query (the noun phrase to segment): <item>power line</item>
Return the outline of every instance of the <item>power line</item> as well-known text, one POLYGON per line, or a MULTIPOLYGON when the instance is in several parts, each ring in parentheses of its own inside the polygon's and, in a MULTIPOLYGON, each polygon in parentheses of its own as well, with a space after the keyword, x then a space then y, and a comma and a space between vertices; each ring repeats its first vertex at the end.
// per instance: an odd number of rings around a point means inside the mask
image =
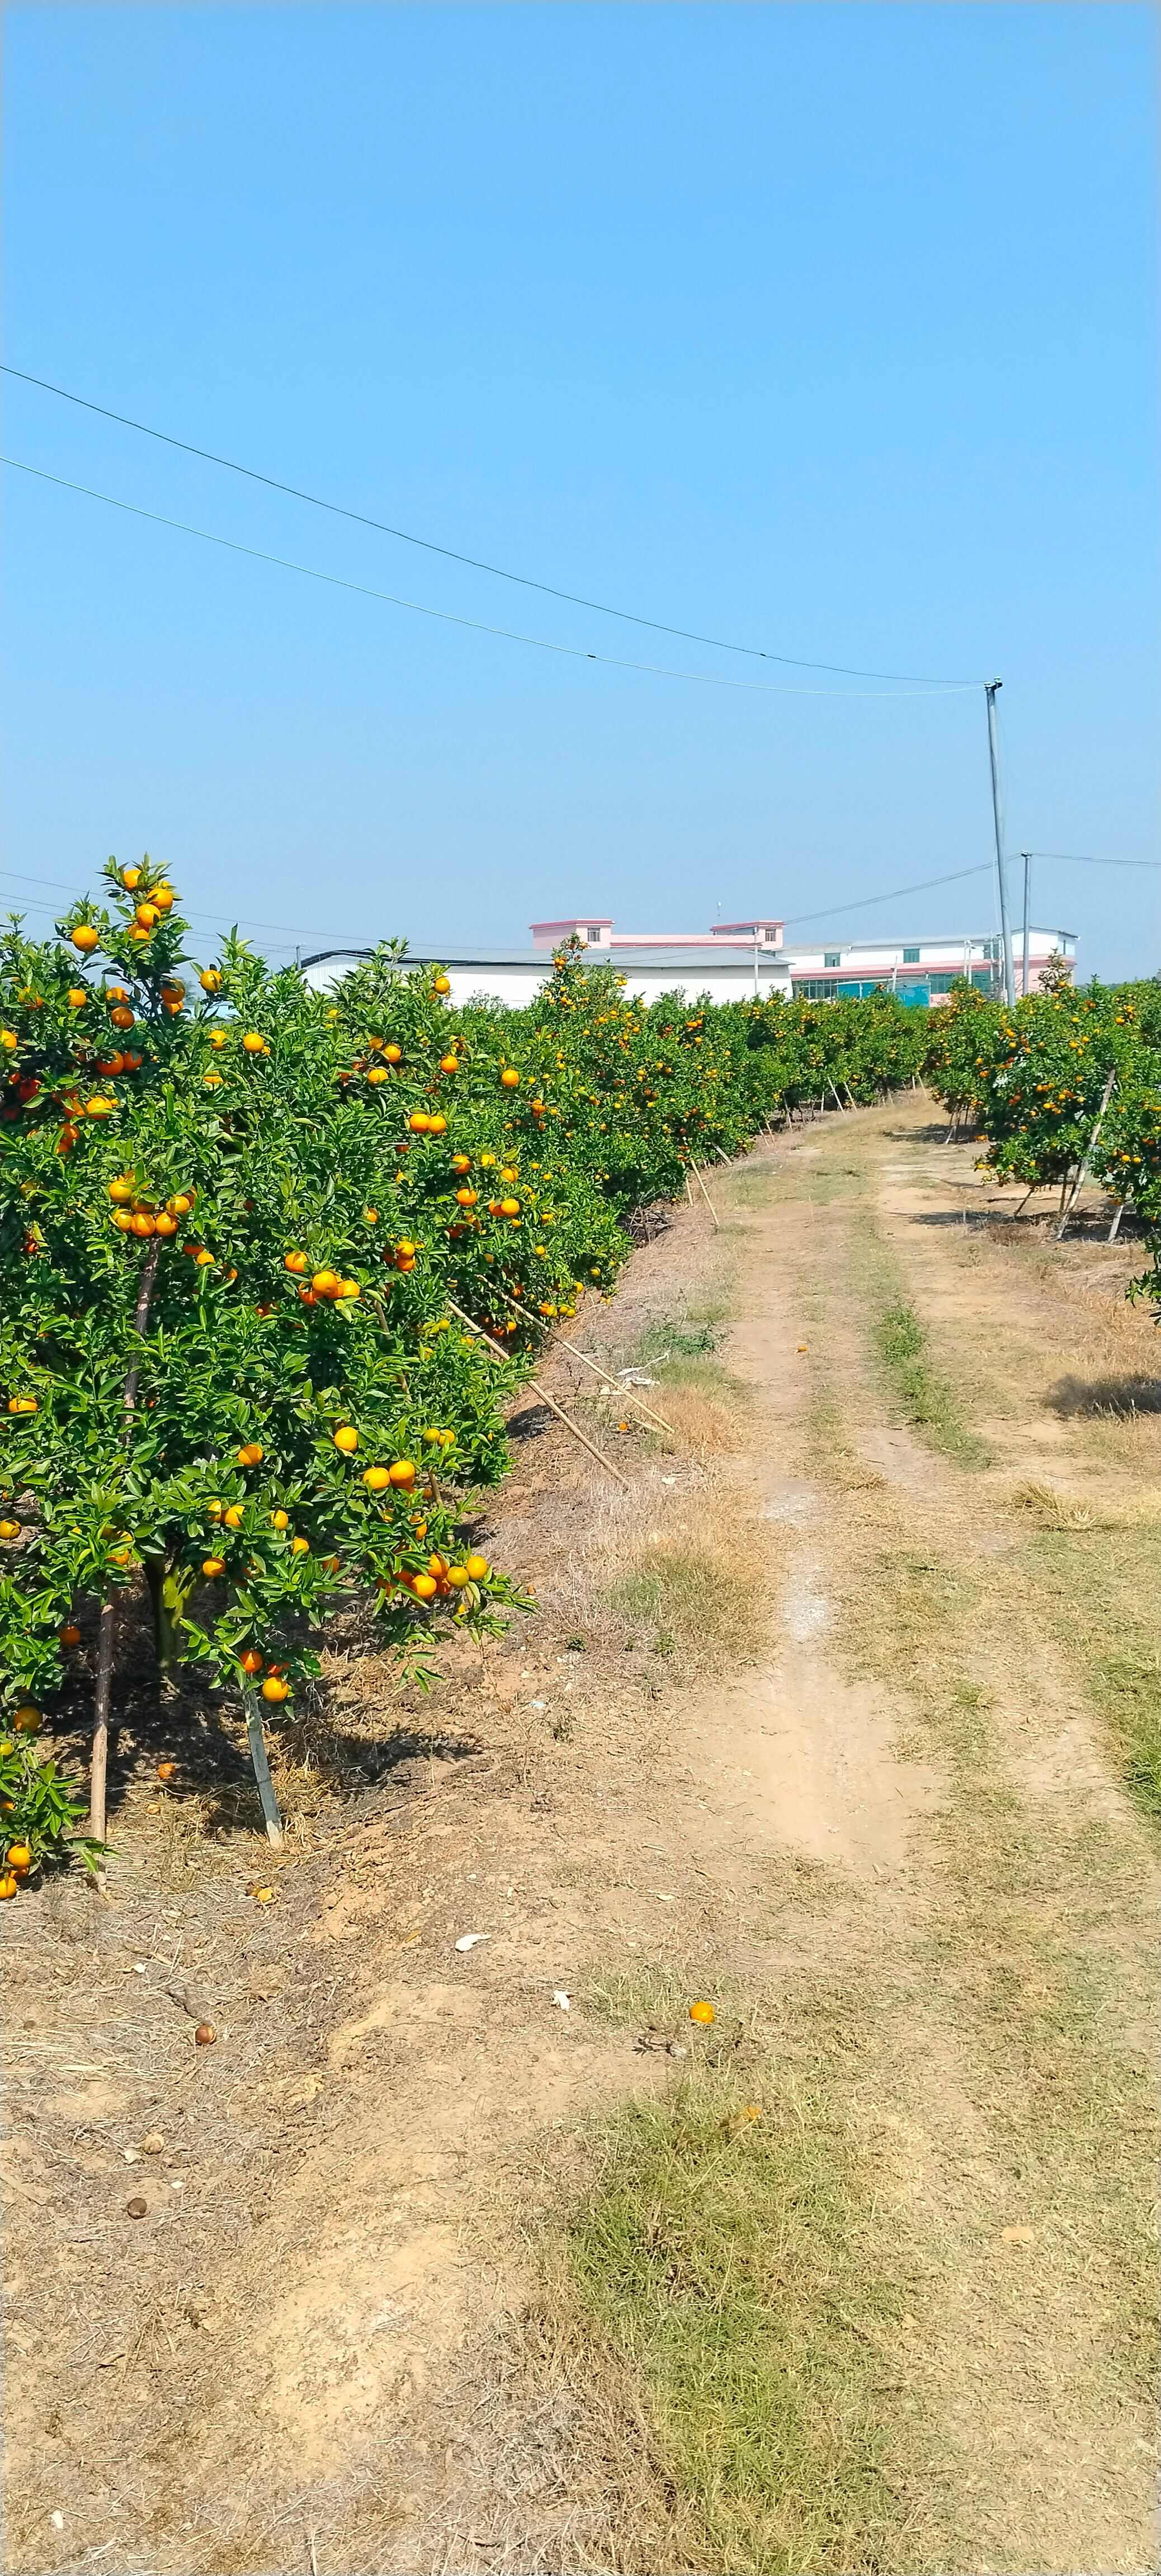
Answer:
MULTIPOLYGON (((437 609, 299 563, 151 511, 2 454, 0 463, 47 483, 90 498, 125 513, 252 559, 434 620, 517 643, 554 655, 651 676, 660 676, 729 691, 783 696, 856 698, 870 696, 894 698, 928 694, 926 690, 888 689, 841 691, 802 689, 728 679, 721 675, 646 664, 570 646, 437 609)), ((974 693, 976 684, 953 684, 941 693, 974 693)))
POLYGON ((920 892, 982 874, 990 874, 991 862, 986 862, 886 893, 861 899, 807 915, 790 917, 784 922, 783 927, 799 926, 803 923, 834 918, 839 914, 901 899, 920 892))
MULTIPOLYGON (((298 941, 306 937, 322 936, 316 933, 305 933, 295 926, 273 924, 248 916, 232 916, 226 913, 220 914, 189 908, 187 918, 212 925, 253 929, 285 934, 288 938, 298 941)), ((60 881, 49 880, 22 872, 0 869, 0 879, 14 883, 41 886, 65 893, 74 900, 76 890, 60 881)), ((53 911, 53 906, 37 904, 30 899, 26 908, 53 911)))
POLYGON ((779 653, 688 630, 576 594, 469 555, 321 497, 91 401, 36 375, 0 363, 0 371, 111 421, 316 508, 344 518, 415 547, 554 598, 658 632, 720 649, 789 666, 828 672, 832 675, 915 683, 925 689, 954 689, 963 686, 912 674, 897 674, 832 664, 779 653))
POLYGON ((1073 854, 1033 850, 1020 854, 1032 859, 1055 861, 1067 863, 1152 869, 1161 868, 1161 860, 1137 860, 1086 854, 1073 854))

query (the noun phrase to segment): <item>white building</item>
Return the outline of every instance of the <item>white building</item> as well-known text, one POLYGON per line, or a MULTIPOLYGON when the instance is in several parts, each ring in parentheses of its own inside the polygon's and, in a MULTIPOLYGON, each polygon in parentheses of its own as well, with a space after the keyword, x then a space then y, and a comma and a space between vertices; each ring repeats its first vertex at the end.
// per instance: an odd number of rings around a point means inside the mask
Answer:
MULTIPOLYGON (((514 1006, 529 1001, 547 978, 552 950, 574 935, 595 958, 617 965, 630 991, 648 1001, 678 989, 720 1002, 769 995, 815 999, 857 997, 885 987, 906 1004, 924 1007, 941 1002, 956 979, 967 975, 980 991, 1002 991, 999 940, 991 935, 920 937, 904 941, 869 939, 785 947, 783 922, 761 917, 742 923, 720 924, 704 933, 619 933, 611 919, 593 914, 531 925, 532 948, 497 950, 425 942, 407 950, 407 965, 441 964, 450 974, 452 1006, 487 996, 514 1006)), ((1050 956, 1059 955, 1074 967, 1077 940, 1071 931, 1038 928, 1030 932, 1028 987, 1036 991, 1050 956)), ((350 949, 319 952, 300 961, 308 981, 317 988, 329 987, 372 951, 350 949)), ((1022 942, 1018 934, 1013 946, 1017 992, 1021 990, 1022 942)))

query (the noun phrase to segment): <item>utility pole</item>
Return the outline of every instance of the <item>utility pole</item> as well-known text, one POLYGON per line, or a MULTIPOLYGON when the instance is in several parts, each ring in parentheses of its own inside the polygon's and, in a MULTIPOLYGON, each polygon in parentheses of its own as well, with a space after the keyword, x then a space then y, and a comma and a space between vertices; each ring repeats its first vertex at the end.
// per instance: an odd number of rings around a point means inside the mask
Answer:
POLYGON ((1005 997, 1010 1008, 1015 1004, 1014 973, 1004 860, 996 696, 1003 682, 997 679, 985 686, 997 872, 1001 929, 1005 997))
POLYGON ((1023 997, 1027 996, 1029 989, 1030 922, 1030 888, 1031 852, 1025 851, 1022 855, 1024 872, 1023 885, 1023 917, 1022 972, 1021 988, 1023 997))

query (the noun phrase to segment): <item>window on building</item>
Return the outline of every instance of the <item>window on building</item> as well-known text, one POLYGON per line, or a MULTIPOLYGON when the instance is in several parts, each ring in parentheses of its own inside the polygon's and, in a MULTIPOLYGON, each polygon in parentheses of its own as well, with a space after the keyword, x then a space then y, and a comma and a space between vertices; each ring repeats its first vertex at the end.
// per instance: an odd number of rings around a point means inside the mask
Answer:
POLYGON ((987 990, 991 990, 994 982, 994 975, 991 966, 981 968, 973 968, 971 972, 971 981, 974 986, 987 990))
POLYGON ((932 995, 939 994, 946 995, 952 990, 954 985, 960 978, 950 973, 935 973, 930 976, 930 990, 932 995))
POLYGON ((835 985, 833 981, 817 977, 796 978, 793 987, 795 997, 813 1001, 826 1001, 835 997, 835 985))
POLYGON ((590 925, 587 930, 587 936, 589 940, 599 942, 601 935, 601 929, 600 925, 590 925))
POLYGON ((841 951, 829 951, 824 953, 824 966, 828 968, 838 968, 841 963, 841 951))
POLYGON ((902 961, 904 965, 919 965, 920 953, 918 946, 904 946, 902 954, 902 961))

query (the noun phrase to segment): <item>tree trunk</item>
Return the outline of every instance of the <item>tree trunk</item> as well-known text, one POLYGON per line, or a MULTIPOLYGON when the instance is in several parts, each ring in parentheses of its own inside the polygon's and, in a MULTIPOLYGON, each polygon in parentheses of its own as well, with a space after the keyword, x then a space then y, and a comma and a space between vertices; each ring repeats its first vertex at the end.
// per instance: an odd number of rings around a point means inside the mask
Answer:
POLYGON ((166 1677, 181 1659, 174 1613, 180 1606, 178 1594, 164 1556, 147 1556, 143 1560, 152 1605, 156 1661, 161 1675, 166 1677))
POLYGON ((106 1798, 108 1739, 117 1603, 117 1596, 114 1592, 103 1605, 100 1613, 98 1663, 94 1710, 94 1721, 90 1781, 89 1837, 103 1845, 106 1837, 106 1798))
MULTIPOLYGON (((118 1593, 114 1590, 101 1608, 90 1777, 89 1837, 104 1844, 106 1832, 108 1742, 118 1593)), ((155 1240, 142 1263, 133 1325, 139 1336, 145 1330, 161 1246, 155 1240)), ((123 1388, 124 1446, 129 1448, 140 1366, 135 1360, 127 1372, 123 1388)))

